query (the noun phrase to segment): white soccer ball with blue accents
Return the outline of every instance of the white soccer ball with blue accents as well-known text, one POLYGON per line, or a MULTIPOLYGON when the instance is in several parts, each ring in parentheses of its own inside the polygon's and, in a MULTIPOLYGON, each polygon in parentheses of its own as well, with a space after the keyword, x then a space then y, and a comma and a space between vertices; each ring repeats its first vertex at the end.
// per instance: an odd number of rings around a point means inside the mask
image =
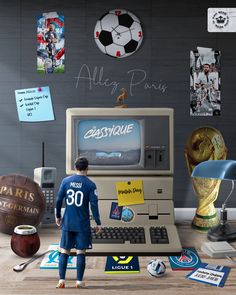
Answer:
POLYGON ((166 271, 166 267, 163 261, 159 259, 155 259, 157 260, 152 260, 148 263, 147 268, 148 273, 152 276, 155 277, 160 277, 164 275, 166 271))

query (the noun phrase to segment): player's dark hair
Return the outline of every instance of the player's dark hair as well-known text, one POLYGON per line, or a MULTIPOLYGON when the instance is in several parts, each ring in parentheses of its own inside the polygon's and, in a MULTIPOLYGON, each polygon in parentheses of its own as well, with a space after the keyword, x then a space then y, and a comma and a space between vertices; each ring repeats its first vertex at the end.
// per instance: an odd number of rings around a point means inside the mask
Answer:
POLYGON ((88 167, 88 162, 87 158, 83 157, 80 157, 76 159, 75 164, 75 168, 80 171, 85 171, 88 167))

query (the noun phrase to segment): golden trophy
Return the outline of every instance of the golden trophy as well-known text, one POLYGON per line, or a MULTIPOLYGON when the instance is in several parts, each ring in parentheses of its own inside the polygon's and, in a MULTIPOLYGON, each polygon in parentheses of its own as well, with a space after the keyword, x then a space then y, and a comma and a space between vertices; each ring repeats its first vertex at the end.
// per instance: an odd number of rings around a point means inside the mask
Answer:
MULTIPOLYGON (((185 157, 189 173, 191 175, 194 168, 200 163, 204 161, 211 160, 226 160, 227 150, 223 138, 221 134, 217 129, 210 127, 200 127, 192 132, 191 136, 188 139, 185 149, 185 157)), ((221 181, 220 180, 205 178, 192 178, 192 182, 195 193, 197 195, 199 203, 196 211, 195 216, 192 222, 192 227, 197 230, 201 232, 206 232, 213 226, 217 225, 219 221, 214 204, 214 203, 218 196, 221 181)))
POLYGON ((120 90, 120 94, 116 99, 116 104, 115 108, 126 108, 128 107, 125 103, 124 105, 124 100, 128 98, 128 94, 126 89, 125 88, 121 88, 120 90))

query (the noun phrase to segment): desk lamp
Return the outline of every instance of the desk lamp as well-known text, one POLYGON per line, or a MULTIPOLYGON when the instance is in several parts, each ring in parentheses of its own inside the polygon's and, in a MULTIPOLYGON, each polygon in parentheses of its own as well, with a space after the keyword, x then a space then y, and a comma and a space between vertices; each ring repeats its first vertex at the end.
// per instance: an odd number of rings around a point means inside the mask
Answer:
POLYGON ((230 160, 209 160, 201 163, 196 166, 193 171, 191 176, 195 178, 207 178, 232 181, 231 182, 232 187, 230 192, 223 203, 220 212, 220 223, 209 230, 207 235, 209 240, 214 241, 232 241, 236 240, 236 228, 234 228, 229 224, 227 222, 227 215, 226 204, 234 189, 234 182, 236 179, 236 161, 230 160))

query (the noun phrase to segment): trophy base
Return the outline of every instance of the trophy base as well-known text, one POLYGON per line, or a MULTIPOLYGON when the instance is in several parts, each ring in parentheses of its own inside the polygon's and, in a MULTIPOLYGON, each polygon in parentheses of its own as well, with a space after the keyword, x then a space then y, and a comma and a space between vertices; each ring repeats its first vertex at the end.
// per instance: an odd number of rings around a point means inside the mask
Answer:
POLYGON ((208 216, 204 216, 197 214, 195 216, 192 222, 192 228, 202 233, 206 233, 213 227, 219 224, 219 219, 216 213, 215 214, 208 216))
POLYGON ((115 106, 115 108, 128 108, 128 105, 124 104, 120 105, 115 106))
POLYGON ((224 224, 220 224, 211 228, 208 232, 207 236, 209 240, 214 241, 235 241, 236 239, 236 228, 232 227, 230 224, 226 223, 224 224))

